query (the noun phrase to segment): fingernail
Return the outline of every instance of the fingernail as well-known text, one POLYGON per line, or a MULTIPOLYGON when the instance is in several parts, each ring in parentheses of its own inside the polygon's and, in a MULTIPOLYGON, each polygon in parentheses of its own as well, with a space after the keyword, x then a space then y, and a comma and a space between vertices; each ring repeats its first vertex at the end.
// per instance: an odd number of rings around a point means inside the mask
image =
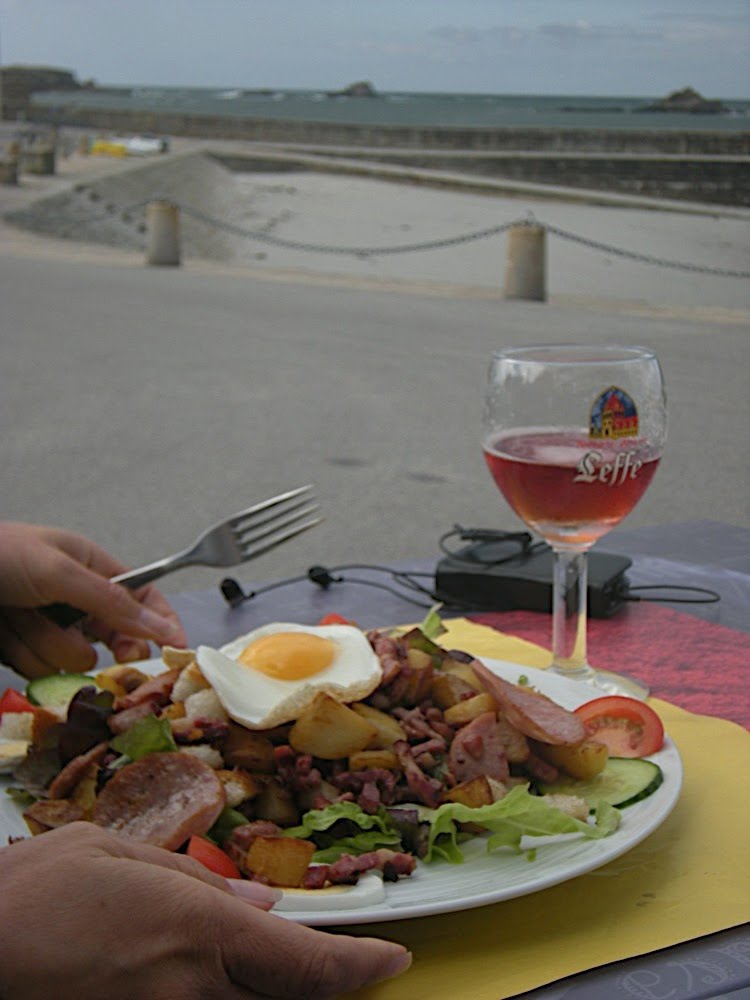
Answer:
POLYGON ((249 880, 240 880, 233 878, 234 879, 226 879, 232 891, 238 896, 251 902, 256 902, 273 904, 279 901, 283 898, 283 893, 281 890, 256 882, 249 880))
POLYGON ((149 608, 142 606, 138 616, 140 624, 154 634, 154 636, 163 639, 168 639, 181 633, 180 626, 174 622, 160 615, 149 608))
POLYGON ((403 973, 411 966, 413 955, 408 951, 398 952, 390 961, 386 961, 381 970, 383 978, 389 978, 394 977, 403 973))

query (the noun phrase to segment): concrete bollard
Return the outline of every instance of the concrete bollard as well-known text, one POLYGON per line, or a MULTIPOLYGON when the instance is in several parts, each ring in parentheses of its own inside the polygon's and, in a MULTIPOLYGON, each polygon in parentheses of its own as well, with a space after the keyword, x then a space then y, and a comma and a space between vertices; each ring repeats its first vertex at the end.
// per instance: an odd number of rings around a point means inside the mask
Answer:
POLYGON ((146 208, 146 221, 148 238, 147 243, 147 264, 153 266, 179 266, 180 262, 179 229, 179 211, 177 206, 167 201, 155 201, 149 203, 146 208))
POLYGON ((531 225, 517 225, 509 229, 508 234, 507 255, 504 286, 504 298, 542 301, 546 301, 546 232, 543 226, 531 225))
POLYGON ((35 146, 23 152, 21 164, 24 171, 31 174, 37 175, 50 176, 55 174, 56 151, 54 146, 43 146, 35 146))
POLYGON ((5 159, 0 159, 0 184, 5 185, 18 185, 18 159, 7 158, 5 159))

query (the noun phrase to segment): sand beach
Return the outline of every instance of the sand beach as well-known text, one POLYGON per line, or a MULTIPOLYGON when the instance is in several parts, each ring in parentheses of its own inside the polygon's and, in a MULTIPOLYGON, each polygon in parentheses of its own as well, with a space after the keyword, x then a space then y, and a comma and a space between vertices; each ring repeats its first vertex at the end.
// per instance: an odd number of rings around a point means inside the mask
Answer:
MULTIPOLYGON (((264 496, 304 482, 315 482, 325 509, 325 524, 240 573, 248 581, 298 573, 313 564, 436 558, 438 536, 456 522, 490 527, 518 526, 490 479, 477 446, 481 393, 489 353, 499 344, 579 340, 645 343, 657 349, 665 369, 670 405, 670 437, 660 472, 627 527, 709 518, 750 526, 750 473, 746 459, 750 418, 746 379, 750 357, 750 295, 748 281, 707 271, 747 271, 750 266, 750 212, 739 208, 662 202, 507 185, 501 190, 409 182, 394 169, 361 175, 290 169, 233 174, 205 156, 210 142, 175 138, 170 154, 148 163, 114 162, 73 152, 59 159, 55 177, 22 176, 19 187, 0 187, 0 271, 4 352, 2 379, 4 517, 58 523, 91 535, 134 565, 183 546, 205 525, 264 496), (547 302, 507 301, 502 294, 508 237, 503 234, 405 253, 327 253, 320 248, 371 249, 446 240, 530 216, 608 250, 548 233, 547 302), (93 208, 123 208, 153 190, 158 171, 159 191, 228 228, 183 216, 183 254, 180 268, 146 267, 143 234, 131 221, 87 231, 93 208), (695 269, 632 260, 630 252, 695 269), (9 213, 26 213, 25 226, 5 221, 9 213)), ((190 569, 165 581, 165 590, 213 586, 217 571, 190 569)), ((222 147, 259 154, 258 144, 222 142, 222 147)))

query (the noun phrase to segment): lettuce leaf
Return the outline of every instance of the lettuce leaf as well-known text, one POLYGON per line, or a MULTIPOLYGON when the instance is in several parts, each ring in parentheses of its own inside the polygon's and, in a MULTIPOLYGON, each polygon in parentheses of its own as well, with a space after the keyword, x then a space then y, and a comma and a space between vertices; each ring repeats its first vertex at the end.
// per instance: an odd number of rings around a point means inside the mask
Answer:
POLYGON ((442 858, 452 863, 463 862, 463 854, 458 845, 460 839, 465 839, 457 825, 463 823, 476 823, 488 830, 491 834, 487 842, 487 852, 506 847, 521 854, 520 842, 523 836, 534 837, 576 833, 588 838, 597 839, 610 835, 619 827, 620 812, 608 803, 601 801, 597 807, 594 825, 580 821, 545 803, 544 798, 530 794, 525 786, 518 786, 494 804, 471 808, 460 803, 446 803, 436 809, 427 818, 431 824, 425 861, 442 858))
POLYGON ((357 855, 381 848, 401 849, 401 836, 383 807, 374 814, 365 813, 355 802, 346 801, 332 804, 321 810, 311 810, 304 814, 300 825, 283 830, 285 836, 314 840, 318 848, 311 861, 317 863, 329 863, 336 860, 343 854, 357 855), (333 829, 340 821, 344 821, 340 833, 333 829))
POLYGON ((121 754, 126 755, 132 761, 136 761, 153 752, 159 752, 176 751, 177 747, 173 737, 168 719, 159 719, 152 714, 136 722, 132 727, 116 737, 111 742, 111 746, 121 754))
POLYGON ((212 827, 208 831, 207 836, 221 846, 230 836, 233 830, 238 826, 247 824, 251 821, 241 812, 228 806, 225 806, 212 827))
POLYGON ((439 614, 442 604, 438 603, 431 607, 420 624, 419 629, 428 639, 435 640, 441 635, 447 632, 447 628, 443 624, 439 614))

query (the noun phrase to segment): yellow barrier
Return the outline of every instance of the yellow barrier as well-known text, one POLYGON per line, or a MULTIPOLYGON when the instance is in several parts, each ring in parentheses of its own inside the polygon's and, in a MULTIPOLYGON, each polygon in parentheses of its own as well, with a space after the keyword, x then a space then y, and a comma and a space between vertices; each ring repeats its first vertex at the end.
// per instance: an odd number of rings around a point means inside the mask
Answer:
POLYGON ((106 155, 118 157, 124 157, 128 155, 127 147, 124 143, 116 142, 110 142, 102 140, 96 140, 91 144, 90 153, 93 155, 106 155))

